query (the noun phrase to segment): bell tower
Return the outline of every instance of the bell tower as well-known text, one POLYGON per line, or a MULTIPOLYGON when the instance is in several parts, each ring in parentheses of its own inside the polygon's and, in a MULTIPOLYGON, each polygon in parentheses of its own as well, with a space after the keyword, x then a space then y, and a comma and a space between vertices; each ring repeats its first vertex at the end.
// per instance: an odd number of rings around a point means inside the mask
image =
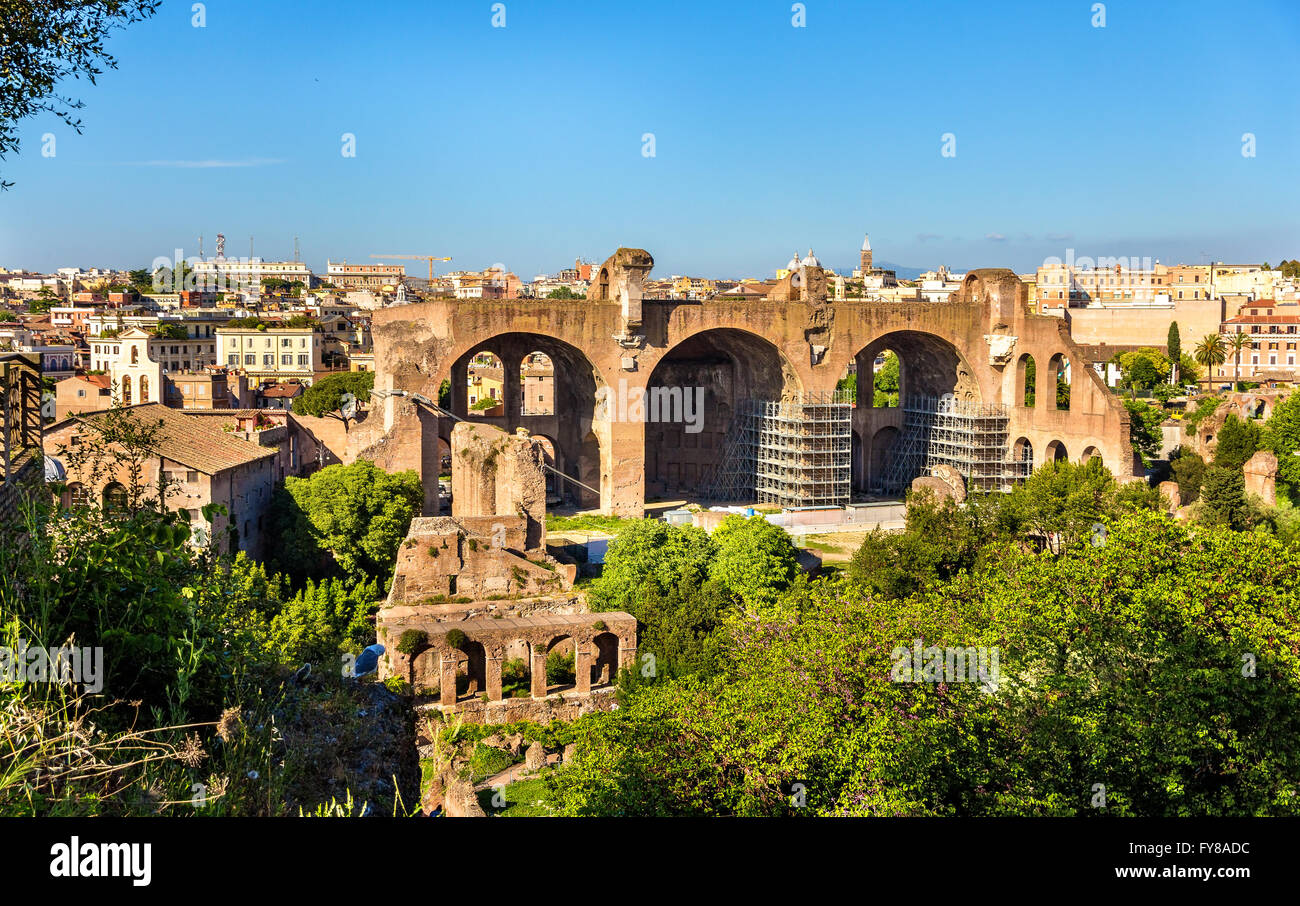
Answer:
POLYGON ((869 239, 869 235, 864 235, 864 240, 861 248, 860 257, 860 265, 863 275, 867 274, 872 270, 873 264, 872 265, 873 258, 872 251, 869 239))

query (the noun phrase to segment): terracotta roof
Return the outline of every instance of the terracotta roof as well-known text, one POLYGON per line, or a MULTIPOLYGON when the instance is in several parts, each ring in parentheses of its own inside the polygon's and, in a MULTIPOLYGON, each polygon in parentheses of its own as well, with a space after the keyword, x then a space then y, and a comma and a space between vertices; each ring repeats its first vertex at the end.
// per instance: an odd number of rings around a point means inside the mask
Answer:
POLYGON ((272 386, 261 390, 260 393, 263 397, 278 398, 291 398, 296 396, 303 391, 303 386, 299 383, 298 385, 278 386, 272 386))
MULTIPOLYGON (((161 419, 160 439, 154 451, 159 455, 209 475, 214 475, 225 470, 277 455, 277 449, 260 446, 225 430, 213 420, 196 417, 158 403, 148 403, 124 408, 151 424, 161 419)), ((45 429, 48 433, 73 420, 93 424, 109 410, 100 410, 80 414, 57 425, 45 429)))
POLYGON ((1228 324, 1249 323, 1280 324, 1293 324, 1300 323, 1300 315, 1240 315, 1223 322, 1228 324))

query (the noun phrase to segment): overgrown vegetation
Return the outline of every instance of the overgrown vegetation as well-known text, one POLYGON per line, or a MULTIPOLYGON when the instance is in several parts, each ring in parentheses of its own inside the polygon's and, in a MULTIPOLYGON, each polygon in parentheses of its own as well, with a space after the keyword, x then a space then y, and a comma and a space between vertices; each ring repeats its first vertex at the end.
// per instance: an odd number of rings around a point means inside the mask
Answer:
MULTIPOLYGON (((158 427, 118 409, 83 433, 81 445, 64 453, 71 474, 116 478, 122 489, 100 501, 61 509, 56 498, 39 492, 0 533, 0 643, 8 652, 74 649, 101 666, 94 676, 70 677, 28 673, 5 677, 0 689, 0 814, 117 815, 159 814, 280 815, 311 813, 354 792, 359 807, 406 814, 395 780, 379 753, 399 751, 402 717, 395 698, 381 687, 343 678, 344 657, 375 641, 369 617, 381 593, 376 576, 332 577, 298 584, 241 554, 228 556, 222 538, 201 539, 182 512, 166 509, 170 488, 148 484, 144 467, 158 427)), ((202 512, 209 523, 225 514, 213 505, 202 512)))

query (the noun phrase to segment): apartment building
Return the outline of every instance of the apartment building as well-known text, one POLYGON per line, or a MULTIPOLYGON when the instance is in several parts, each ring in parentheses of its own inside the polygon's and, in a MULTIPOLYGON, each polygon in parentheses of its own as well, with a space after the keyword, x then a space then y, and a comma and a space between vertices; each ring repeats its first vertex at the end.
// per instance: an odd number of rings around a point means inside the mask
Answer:
MULTIPOLYGON (((1300 341, 1300 305, 1293 303, 1277 303, 1270 299, 1257 301, 1243 307, 1238 315, 1223 322, 1222 333, 1226 344, 1234 335, 1245 334, 1251 342, 1240 351, 1239 375, 1241 380, 1255 382, 1294 382, 1300 379, 1300 373, 1297 369, 1297 345, 1300 341)), ((1227 349, 1227 360, 1216 369, 1215 377, 1229 383, 1238 372, 1238 353, 1229 345, 1227 349)))
POLYGON ((353 265, 345 263, 327 262, 326 279, 338 289, 361 289, 394 291, 399 284, 405 281, 405 266, 384 264, 370 265, 353 265))
POLYGON ((260 292, 260 280, 273 278, 291 282, 301 282, 305 288, 311 288, 313 277, 312 271, 305 263, 294 261, 267 261, 260 258, 234 258, 217 257, 194 262, 191 268, 197 287, 204 288, 231 287, 246 287, 260 292))
POLYGON ((250 386, 255 387, 268 380, 283 381, 296 379, 308 385, 312 383, 315 372, 323 369, 324 334, 319 326, 293 328, 268 326, 260 323, 254 326, 224 326, 217 329, 218 362, 228 368, 242 370, 248 377, 250 386))

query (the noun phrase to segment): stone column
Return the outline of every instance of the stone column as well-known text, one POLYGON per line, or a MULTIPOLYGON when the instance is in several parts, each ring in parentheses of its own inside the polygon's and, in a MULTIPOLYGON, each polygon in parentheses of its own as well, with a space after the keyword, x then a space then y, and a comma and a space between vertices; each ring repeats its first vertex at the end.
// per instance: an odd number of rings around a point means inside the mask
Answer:
POLYGON ((590 642, 579 642, 575 642, 575 676, 576 692, 581 693, 589 693, 591 688, 592 652, 590 642))
POLYGON ((423 406, 417 406, 417 416, 419 421, 420 459, 420 467, 418 473, 421 477, 424 494, 423 515, 434 516, 440 515, 439 485, 438 478, 440 471, 439 438, 439 417, 432 411, 423 406))
POLYGON ((486 690, 489 700, 498 701, 503 698, 502 681, 503 649, 495 648, 486 653, 485 669, 486 675, 486 690))
POLYGON ((440 703, 445 706, 455 705, 457 700, 456 693, 456 667, 457 661, 454 650, 449 649, 440 651, 441 676, 440 703))
MULTIPOLYGON (((629 642, 624 634, 618 634, 618 669, 629 667, 635 667, 636 663, 637 648, 636 644, 629 642)), ((616 679, 612 675, 611 680, 616 679)))
POLYGON ((644 515, 645 481, 645 423, 639 420, 615 421, 605 424, 598 422, 593 425, 601 442, 601 512, 605 514, 638 517, 644 515))
POLYGON ((520 383, 521 375, 522 354, 517 354, 512 343, 508 352, 500 353, 506 357, 502 360, 503 368, 503 394, 505 406, 505 429, 511 431, 520 424, 522 412, 522 395, 520 383))
POLYGON ((535 699, 545 698, 547 691, 546 668, 546 652, 544 647, 537 645, 531 645, 531 696, 535 699))

